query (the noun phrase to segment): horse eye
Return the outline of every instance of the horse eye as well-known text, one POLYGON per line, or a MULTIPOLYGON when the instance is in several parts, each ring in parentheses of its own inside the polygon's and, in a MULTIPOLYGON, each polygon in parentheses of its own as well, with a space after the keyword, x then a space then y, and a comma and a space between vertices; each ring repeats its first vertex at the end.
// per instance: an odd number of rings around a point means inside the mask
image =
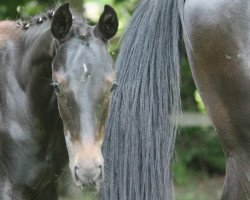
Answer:
POLYGON ((56 81, 54 81, 51 83, 51 87, 52 85, 56 93, 59 93, 60 91, 60 87, 58 82, 56 81))

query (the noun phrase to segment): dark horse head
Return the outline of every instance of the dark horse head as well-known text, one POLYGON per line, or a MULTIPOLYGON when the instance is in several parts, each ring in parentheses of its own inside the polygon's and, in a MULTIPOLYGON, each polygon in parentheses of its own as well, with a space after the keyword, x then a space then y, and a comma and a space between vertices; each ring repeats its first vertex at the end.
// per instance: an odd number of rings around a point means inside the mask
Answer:
POLYGON ((96 26, 90 26, 78 15, 73 13, 69 8, 69 4, 61 4, 55 12, 49 11, 31 18, 31 23, 6 21, 0 22, 0 138, 0 199, 35 199, 39 200, 50 199, 57 199, 57 178, 63 170, 68 158, 73 179, 78 186, 91 185, 98 186, 103 177, 103 157, 101 151, 102 142, 104 134, 104 126, 109 104, 110 91, 114 82, 114 72, 113 63, 107 49, 108 40, 117 33, 118 23, 116 12, 110 6, 106 6, 96 26))
POLYGON ((51 31, 55 39, 52 49, 54 56, 52 64, 52 82, 57 98, 59 111, 63 124, 64 133, 69 156, 69 164, 72 175, 75 182, 78 186, 82 186, 86 184, 99 182, 103 177, 103 157, 101 151, 101 147, 104 134, 104 124, 107 114, 111 87, 114 82, 114 70, 112 61, 107 51, 107 41, 117 33, 118 23, 116 12, 111 7, 106 5, 97 25, 95 27, 87 26, 81 19, 72 17, 68 4, 63 4, 58 8, 53 17, 51 25, 51 31))

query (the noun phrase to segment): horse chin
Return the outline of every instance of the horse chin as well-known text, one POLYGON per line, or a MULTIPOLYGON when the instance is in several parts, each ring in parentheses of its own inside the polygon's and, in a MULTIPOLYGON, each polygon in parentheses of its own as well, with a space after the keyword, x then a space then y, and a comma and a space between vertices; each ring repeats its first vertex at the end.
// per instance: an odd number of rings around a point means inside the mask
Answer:
POLYGON ((99 192, 100 186, 100 182, 98 181, 94 183, 89 184, 91 183, 88 183, 81 187, 82 190, 88 192, 99 192))
POLYGON ((104 180, 100 179, 99 181, 99 179, 93 182, 90 182, 79 179, 77 176, 73 176, 74 183, 80 188, 82 189, 80 190, 91 192, 98 192, 100 188, 101 182, 104 180))
POLYGON ((100 183, 99 181, 91 183, 83 183, 78 181, 74 183, 77 185, 80 189, 81 187, 81 190, 85 192, 85 191, 88 192, 98 192, 100 188, 100 183))

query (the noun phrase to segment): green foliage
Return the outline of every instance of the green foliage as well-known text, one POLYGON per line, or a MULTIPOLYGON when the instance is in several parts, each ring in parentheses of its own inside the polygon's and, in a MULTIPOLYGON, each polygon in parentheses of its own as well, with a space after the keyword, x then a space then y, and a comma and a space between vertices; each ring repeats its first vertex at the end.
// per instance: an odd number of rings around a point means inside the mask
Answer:
POLYGON ((182 60, 181 65, 181 96, 182 100, 183 110, 192 111, 198 111, 194 96, 196 89, 192 76, 189 65, 188 60, 185 56, 182 60))
POLYGON ((0 20, 3 19, 7 18, 14 19, 14 20, 18 18, 25 18, 29 16, 32 16, 40 12, 47 6, 51 6, 54 2, 54 0, 32 0, 34 1, 26 0, 1 0, 0 3, 0 20))
POLYGON ((92 21, 97 22, 99 16, 105 4, 108 4, 114 7, 118 15, 119 21, 119 25, 118 32, 115 37, 111 40, 109 47, 109 51, 114 59, 116 58, 119 52, 119 43, 123 33, 129 21, 129 19, 138 1, 139 0, 85 0, 85 2, 86 16, 92 21))
POLYGON ((206 112, 205 107, 200 96, 198 91, 196 90, 194 94, 195 99, 197 103, 197 107, 200 112, 205 113, 206 112))
POLYGON ((36 1, 29 1, 31 2, 27 2, 27 3, 23 5, 25 6, 19 6, 17 7, 17 11, 20 15, 23 18, 27 18, 31 16, 33 16, 38 13, 41 12, 42 12, 43 8, 44 8, 43 5, 40 4, 36 1))
POLYGON ((177 139, 176 154, 176 161, 174 167, 175 181, 178 183, 184 183, 194 174, 201 171, 208 175, 223 174, 225 173, 225 161, 223 152, 218 140, 217 136, 214 131, 212 127, 207 127, 205 128, 190 128, 182 129, 177 139))
POLYGON ((5 17, 5 16, 7 12, 7 7, 4 5, 0 5, 0 19, 5 17))

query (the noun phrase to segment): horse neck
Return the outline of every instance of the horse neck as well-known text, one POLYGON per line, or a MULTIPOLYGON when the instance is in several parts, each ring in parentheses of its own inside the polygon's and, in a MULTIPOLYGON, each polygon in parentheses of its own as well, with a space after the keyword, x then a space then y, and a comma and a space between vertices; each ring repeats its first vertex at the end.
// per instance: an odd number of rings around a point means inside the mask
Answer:
POLYGON ((30 107, 33 117, 37 118, 47 126, 53 126, 53 122, 57 119, 58 113, 56 105, 51 105, 51 101, 53 94, 53 90, 50 85, 51 79, 51 67, 53 56, 53 49, 55 42, 53 38, 50 30, 50 26, 49 22, 46 22, 38 27, 32 27, 24 33, 20 41, 21 57, 20 55, 21 66, 17 66, 19 69, 17 75, 20 83, 28 98, 29 107, 30 107), (50 104, 52 107, 48 108, 50 104))

